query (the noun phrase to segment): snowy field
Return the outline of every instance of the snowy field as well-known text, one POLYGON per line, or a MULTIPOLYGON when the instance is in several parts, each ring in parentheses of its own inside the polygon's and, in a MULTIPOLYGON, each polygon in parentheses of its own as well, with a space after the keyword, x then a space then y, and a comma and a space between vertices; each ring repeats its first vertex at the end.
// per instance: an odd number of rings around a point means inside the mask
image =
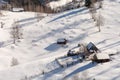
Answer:
POLYGON ((117 54, 111 57, 112 61, 106 63, 100 64, 94 64, 93 65, 91 61, 85 61, 81 63, 78 63, 72 66, 61 68, 55 60, 57 58, 63 56, 67 54, 68 50, 74 47, 79 43, 86 43, 93 42, 102 52, 109 53, 115 53, 120 52, 120 0, 104 0, 103 7, 103 9, 97 10, 98 14, 100 11, 102 16, 103 16, 103 20, 104 24, 101 28, 101 32, 98 32, 98 28, 95 26, 95 22, 91 18, 91 16, 88 9, 84 7, 60 13, 54 14, 40 14, 44 16, 45 16, 42 20, 38 21, 36 17, 36 13, 32 12, 18 12, 2 11, 3 15, 4 16, 0 16, 0 22, 4 23, 4 24, 3 28, 0 28, 0 80, 94 80, 92 79, 99 80, 120 80, 120 54, 117 54), (19 24, 22 29, 23 37, 20 41, 13 45, 13 41, 10 34, 11 28, 14 21, 18 21, 19 24), (59 38, 65 38, 69 40, 67 46, 61 46, 56 44, 56 43, 59 38), (13 58, 17 59, 17 61, 18 65, 16 65, 12 66, 12 62, 13 58))

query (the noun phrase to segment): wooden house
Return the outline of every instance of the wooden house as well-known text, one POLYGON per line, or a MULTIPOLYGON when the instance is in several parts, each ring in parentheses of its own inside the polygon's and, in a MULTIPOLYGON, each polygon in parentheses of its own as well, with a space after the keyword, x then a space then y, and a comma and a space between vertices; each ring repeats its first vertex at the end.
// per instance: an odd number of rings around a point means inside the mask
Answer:
POLYGON ((108 54, 100 53, 96 54, 93 56, 93 61, 98 63, 109 62, 110 60, 110 58, 108 54))

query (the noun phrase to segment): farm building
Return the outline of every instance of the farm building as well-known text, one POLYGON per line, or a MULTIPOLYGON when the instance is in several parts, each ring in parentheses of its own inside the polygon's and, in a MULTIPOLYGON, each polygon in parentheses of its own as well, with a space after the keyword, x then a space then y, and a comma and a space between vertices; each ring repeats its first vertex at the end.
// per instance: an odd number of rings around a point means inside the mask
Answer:
POLYGON ((89 53, 97 53, 99 50, 91 41, 86 47, 89 53))
POLYGON ((79 46, 69 50, 67 54, 68 56, 72 56, 80 54, 84 54, 85 52, 85 48, 83 44, 80 44, 79 46))
POLYGON ((110 58, 108 54, 98 53, 99 54, 95 54, 93 58, 93 62, 94 61, 98 63, 109 62, 110 60, 110 58))
POLYGON ((67 44, 68 40, 64 38, 59 39, 57 40, 57 44, 63 44, 63 45, 67 44))

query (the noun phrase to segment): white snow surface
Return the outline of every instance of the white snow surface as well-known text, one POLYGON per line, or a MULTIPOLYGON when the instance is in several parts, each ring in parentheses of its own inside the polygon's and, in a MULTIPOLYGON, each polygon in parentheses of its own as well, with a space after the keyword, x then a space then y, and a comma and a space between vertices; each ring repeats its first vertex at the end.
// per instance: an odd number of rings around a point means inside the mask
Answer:
POLYGON ((100 64, 92 64, 91 61, 83 61, 82 63, 78 63, 72 66, 64 68, 61 68, 55 60, 57 58, 63 56, 67 54, 68 50, 74 47, 79 43, 86 43, 93 42, 102 52, 111 53, 116 52, 120 52, 120 1, 118 0, 104 0, 103 7, 103 9, 99 10, 102 14, 101 15, 105 18, 103 19, 104 23, 104 24, 101 28, 101 32, 98 32, 98 28, 95 26, 95 22, 92 20, 88 9, 84 7, 64 12, 56 14, 48 14, 50 15, 42 14, 47 16, 38 22, 34 12, 16 12, 2 11, 3 15, 4 16, 0 16, 0 22, 1 22, 5 23, 3 28, 0 28, 0 80, 54 80, 73 80, 74 78, 78 78, 82 80, 93 80, 95 77, 95 80, 120 80, 120 55, 119 53, 111 57, 112 61, 106 63, 100 64), (16 43, 18 44, 13 44, 13 41, 10 34, 11 28, 14 21, 18 21, 22 29, 23 35, 23 39, 16 43), (56 44, 56 40, 63 37, 68 39, 69 41, 68 46, 61 46, 56 44), (18 65, 12 66, 11 65, 12 59, 13 57, 17 59, 19 63, 18 65), (25 79, 28 78, 30 79, 25 79))

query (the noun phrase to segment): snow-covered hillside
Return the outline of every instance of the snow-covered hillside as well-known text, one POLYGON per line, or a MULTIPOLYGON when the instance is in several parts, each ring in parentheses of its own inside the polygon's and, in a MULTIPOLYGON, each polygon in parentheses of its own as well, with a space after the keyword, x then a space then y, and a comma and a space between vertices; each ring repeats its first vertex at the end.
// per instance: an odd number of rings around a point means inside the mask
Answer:
POLYGON ((99 12, 100 11, 103 18, 104 24, 101 28, 101 32, 98 32, 98 28, 95 26, 95 22, 91 18, 91 16, 88 9, 84 7, 60 13, 54 14, 40 14, 44 16, 45 16, 42 20, 38 21, 36 17, 36 13, 32 12, 16 12, 2 11, 3 15, 4 16, 0 16, 0 22, 4 23, 4 27, 0 29, 0 80, 54 80, 77 80, 74 78, 78 78, 82 80, 93 80, 94 78, 97 80, 119 80, 120 78, 120 54, 119 54, 112 56, 112 61, 108 62, 109 63, 97 64, 92 64, 91 61, 85 61, 69 67, 65 68, 61 68, 54 59, 58 58, 58 57, 66 55, 68 50, 74 47, 79 43, 86 43, 93 42, 102 52, 109 53, 113 53, 120 52, 120 0, 104 0, 103 7, 103 9, 97 11, 99 12), (11 28, 14 21, 18 21, 22 29, 23 37, 16 45, 14 44, 10 34, 11 28), (61 46, 56 44, 56 40, 60 38, 67 38, 69 41, 67 45, 68 46, 61 46), (13 58, 17 59, 18 65, 12 66, 11 67, 13 58))

